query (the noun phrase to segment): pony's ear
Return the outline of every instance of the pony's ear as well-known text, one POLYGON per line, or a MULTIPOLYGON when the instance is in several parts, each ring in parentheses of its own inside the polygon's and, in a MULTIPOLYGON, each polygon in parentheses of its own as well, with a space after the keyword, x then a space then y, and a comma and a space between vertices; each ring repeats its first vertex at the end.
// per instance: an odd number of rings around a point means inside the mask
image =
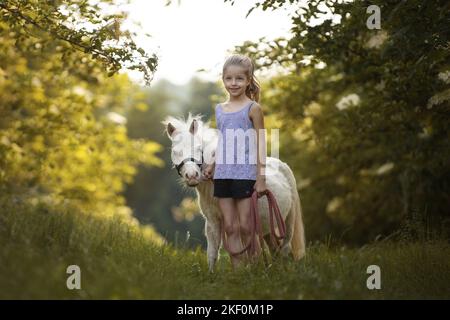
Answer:
POLYGON ((191 124, 190 127, 189 131, 190 131, 191 134, 195 135, 198 129, 198 124, 196 120, 194 119, 191 124))
POLYGON ((172 139, 173 132, 177 129, 169 122, 167 125, 167 133, 170 139, 171 137, 172 139))

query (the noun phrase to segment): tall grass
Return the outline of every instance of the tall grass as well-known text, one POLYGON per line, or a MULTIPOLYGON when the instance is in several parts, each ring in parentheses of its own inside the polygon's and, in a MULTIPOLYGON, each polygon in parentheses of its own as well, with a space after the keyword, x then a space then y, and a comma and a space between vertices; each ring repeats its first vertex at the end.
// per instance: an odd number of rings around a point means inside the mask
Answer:
POLYGON ((450 246, 444 241, 375 244, 356 249, 316 244, 309 246, 306 258, 299 262, 284 260, 273 261, 269 266, 257 265, 232 271, 228 258, 223 252, 215 273, 208 274, 205 253, 202 249, 190 250, 165 244, 156 244, 141 231, 116 219, 104 219, 86 214, 69 207, 59 207, 44 205, 15 204, 2 202, 0 212, 0 299, 7 299, 433 299, 450 299, 450 246), (367 267, 373 263, 381 267, 382 290, 367 290, 367 267), (81 269, 81 290, 68 290, 66 286, 67 275, 66 268, 70 265, 78 265, 81 269))

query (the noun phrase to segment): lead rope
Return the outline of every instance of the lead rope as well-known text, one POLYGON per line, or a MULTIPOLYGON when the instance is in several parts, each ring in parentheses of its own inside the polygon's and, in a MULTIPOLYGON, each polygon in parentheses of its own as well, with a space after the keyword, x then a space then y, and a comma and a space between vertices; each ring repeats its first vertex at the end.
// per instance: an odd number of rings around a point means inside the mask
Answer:
MULTIPOLYGON (((258 206, 258 199, 256 189, 252 195, 251 199, 250 216, 250 239, 243 249, 237 252, 233 252, 229 247, 226 237, 224 228, 223 217, 221 220, 221 232, 224 249, 232 256, 236 256, 248 251, 253 254, 255 254, 257 249, 256 236, 258 234, 261 250, 263 254, 264 260, 267 266, 267 258, 264 249, 264 245, 262 227, 258 206)), ((278 206, 276 199, 271 191, 267 190, 266 196, 268 201, 269 209, 270 237, 272 244, 278 249, 281 245, 281 240, 285 238, 286 230, 285 224, 278 206), (279 231, 279 235, 276 234, 274 222, 274 215, 279 231)))

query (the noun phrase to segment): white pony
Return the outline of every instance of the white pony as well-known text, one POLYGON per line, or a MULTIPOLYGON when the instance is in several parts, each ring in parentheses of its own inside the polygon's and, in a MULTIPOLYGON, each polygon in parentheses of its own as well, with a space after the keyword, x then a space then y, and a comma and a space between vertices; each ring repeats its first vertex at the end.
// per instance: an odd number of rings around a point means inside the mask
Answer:
MULTIPOLYGON (((205 232, 207 240, 207 254, 209 270, 213 270, 218 257, 218 253, 221 243, 221 214, 218 204, 218 199, 213 196, 213 181, 203 179, 202 171, 206 165, 213 160, 218 141, 218 134, 216 129, 210 128, 209 122, 205 123, 201 120, 202 115, 192 116, 190 112, 186 121, 175 117, 169 116, 163 121, 168 137, 172 140, 171 157, 174 166, 181 177, 183 183, 190 187, 195 187, 197 193, 199 206, 202 214, 205 218, 205 232)), ((275 197, 286 226, 286 235, 280 250, 283 255, 288 255, 290 251, 294 259, 299 261, 305 254, 305 240, 301 206, 295 178, 291 170, 287 164, 275 158, 266 157, 266 185, 275 197)), ((267 198, 264 196, 258 199, 258 206, 265 240, 271 250, 274 249, 270 241, 269 211, 267 198)))

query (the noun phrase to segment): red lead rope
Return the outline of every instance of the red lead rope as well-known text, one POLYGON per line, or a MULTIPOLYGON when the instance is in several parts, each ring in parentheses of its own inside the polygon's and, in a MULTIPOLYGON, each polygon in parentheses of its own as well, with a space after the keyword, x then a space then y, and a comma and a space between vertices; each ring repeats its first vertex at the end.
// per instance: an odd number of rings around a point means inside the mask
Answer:
MULTIPOLYGON (((250 216, 250 232, 251 236, 248 242, 241 251, 236 252, 232 252, 227 242, 224 228, 223 219, 221 221, 221 234, 224 248, 230 255, 235 256, 239 255, 248 250, 252 255, 256 254, 257 242, 256 234, 257 232, 262 250, 263 248, 263 236, 262 227, 258 207, 258 199, 256 189, 252 195, 251 199, 250 216)), ((270 236, 272 244, 277 248, 280 246, 279 240, 284 239, 286 232, 286 227, 279 208, 273 193, 268 189, 265 195, 267 196, 269 208, 270 236), (279 231, 279 235, 276 234, 274 223, 274 215, 279 231)))

